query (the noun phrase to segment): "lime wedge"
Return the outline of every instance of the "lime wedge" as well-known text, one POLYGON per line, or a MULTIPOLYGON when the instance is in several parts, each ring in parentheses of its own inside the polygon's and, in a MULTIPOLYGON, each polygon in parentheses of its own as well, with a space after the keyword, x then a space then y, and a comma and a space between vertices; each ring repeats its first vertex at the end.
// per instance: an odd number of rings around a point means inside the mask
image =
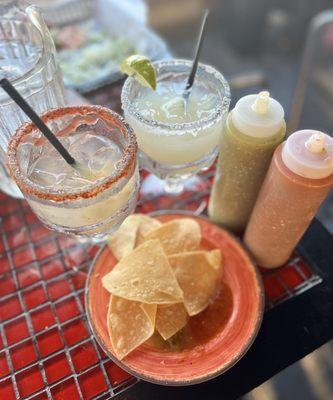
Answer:
POLYGON ((136 79, 144 86, 150 87, 152 90, 156 90, 156 75, 155 70, 150 61, 147 57, 140 55, 132 55, 123 61, 120 67, 121 72, 128 75, 128 76, 132 76, 136 79))

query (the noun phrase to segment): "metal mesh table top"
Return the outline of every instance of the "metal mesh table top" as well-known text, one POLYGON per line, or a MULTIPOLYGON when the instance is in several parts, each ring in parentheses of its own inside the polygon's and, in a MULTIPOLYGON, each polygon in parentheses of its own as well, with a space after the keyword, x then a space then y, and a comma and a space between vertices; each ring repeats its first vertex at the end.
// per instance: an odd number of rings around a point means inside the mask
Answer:
MULTIPOLYGON (((84 286, 89 267, 99 247, 80 243, 74 239, 62 236, 50 231, 42 226, 25 201, 14 200, 0 193, 0 399, 110 399, 123 392, 130 386, 136 383, 136 379, 122 370, 107 357, 92 336, 86 320, 84 298, 84 286)), ((286 266, 275 270, 261 270, 265 286, 267 310, 309 289, 322 280, 298 254, 294 254, 286 266)), ((193 196, 180 196, 175 207, 200 213, 205 211, 208 199, 213 171, 203 173, 204 185, 193 196)), ((168 199, 161 197, 157 199, 141 198, 137 210, 144 213, 169 207, 168 199)))

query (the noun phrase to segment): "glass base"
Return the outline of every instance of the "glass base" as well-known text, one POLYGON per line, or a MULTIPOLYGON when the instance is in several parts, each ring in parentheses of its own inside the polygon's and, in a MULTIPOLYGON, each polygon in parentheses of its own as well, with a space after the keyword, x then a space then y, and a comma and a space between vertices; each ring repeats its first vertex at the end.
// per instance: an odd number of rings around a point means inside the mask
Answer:
POLYGON ((140 198, 153 204, 155 210, 184 210, 191 211, 198 215, 205 211, 208 203, 209 187, 209 182, 198 175, 195 175, 185 180, 175 180, 169 179, 163 180, 152 174, 150 174, 142 180, 140 188, 140 198), (205 192, 207 192, 207 200, 202 200, 198 205, 198 197, 202 198, 202 197, 205 192))
MULTIPOLYGON (((154 174, 162 179, 168 180, 170 186, 174 186, 174 183, 177 181, 188 179, 193 176, 201 172, 210 168, 214 162, 219 152, 219 148, 215 147, 207 154, 201 159, 183 164, 169 164, 156 161, 149 156, 141 150, 139 153, 139 164, 141 168, 154 174), (171 181, 174 179, 174 182, 171 181)), ((173 191, 173 189, 169 188, 173 191)))
POLYGON ((106 242, 111 234, 118 230, 122 223, 125 219, 129 215, 133 213, 135 208, 135 202, 126 212, 119 215, 110 222, 106 224, 102 222, 93 228, 89 227, 71 228, 61 226, 50 223, 39 216, 38 217, 45 226, 49 229, 63 235, 72 237, 77 239, 77 241, 84 244, 85 243, 96 244, 106 242))

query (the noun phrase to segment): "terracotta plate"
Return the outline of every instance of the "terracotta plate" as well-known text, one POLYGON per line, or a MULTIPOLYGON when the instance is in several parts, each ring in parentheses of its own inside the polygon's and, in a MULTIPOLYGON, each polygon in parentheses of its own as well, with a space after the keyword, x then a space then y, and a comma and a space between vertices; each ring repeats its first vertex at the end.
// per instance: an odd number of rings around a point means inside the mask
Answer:
MULTIPOLYGON (((95 259, 87 281, 86 294, 87 313, 89 322, 98 342, 111 359, 125 370, 142 379, 155 383, 167 385, 188 385, 202 382, 210 379, 224 372, 236 363, 246 352, 252 344, 259 329, 262 320, 264 300, 261 279, 255 267, 247 254, 239 243, 232 235, 203 218, 194 217, 201 226, 202 238, 201 248, 206 249, 220 248, 223 256, 224 270, 221 294, 222 301, 219 307, 210 306, 202 313, 190 319, 190 328, 196 340, 195 346, 190 345, 181 350, 168 350, 156 347, 151 343, 140 346, 121 361, 115 357, 109 338, 106 323, 107 308, 109 300, 109 293, 102 287, 101 278, 115 266, 116 260, 107 246, 102 249, 95 259)), ((189 215, 158 215, 158 219, 163 222, 176 218, 187 217, 189 215)))

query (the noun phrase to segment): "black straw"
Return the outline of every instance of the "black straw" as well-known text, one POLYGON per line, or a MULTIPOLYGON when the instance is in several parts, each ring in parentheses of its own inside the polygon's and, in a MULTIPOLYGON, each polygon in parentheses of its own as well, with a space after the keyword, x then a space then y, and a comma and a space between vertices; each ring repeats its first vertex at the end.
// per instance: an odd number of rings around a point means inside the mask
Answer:
POLYGON ((9 81, 5 78, 0 80, 0 84, 3 89, 13 100, 31 120, 34 124, 45 136, 54 147, 65 160, 68 164, 73 165, 75 164, 75 159, 73 158, 62 144, 37 114, 9 81))
POLYGON ((203 18, 201 26, 197 44, 195 54, 190 74, 188 78, 188 79, 185 90, 189 96, 190 89, 192 88, 195 78, 198 66, 200 54, 206 30, 206 22, 209 14, 209 10, 207 9, 206 8, 203 18))

